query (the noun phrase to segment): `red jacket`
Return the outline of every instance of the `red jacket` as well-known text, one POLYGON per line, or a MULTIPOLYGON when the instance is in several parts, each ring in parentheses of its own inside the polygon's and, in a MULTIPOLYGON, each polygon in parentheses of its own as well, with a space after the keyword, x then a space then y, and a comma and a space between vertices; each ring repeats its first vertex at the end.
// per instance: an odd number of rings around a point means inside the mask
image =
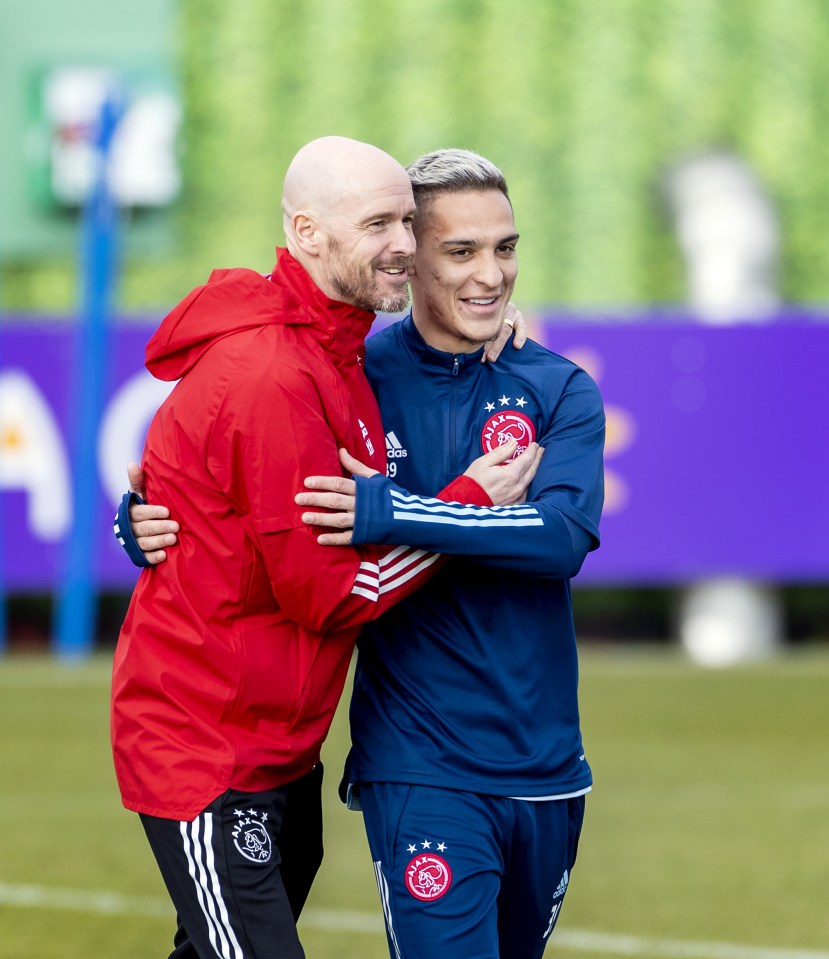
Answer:
MULTIPOLYGON (((161 380, 181 379, 150 425, 143 461, 148 501, 164 503, 181 525, 180 542, 162 566, 141 573, 120 635, 114 661, 111 729, 116 772, 125 807, 159 817, 191 820, 227 788, 257 792, 293 780, 314 767, 340 696, 359 627, 413 591, 440 566, 436 556, 406 547, 319 547, 315 531, 303 524, 294 497, 307 475, 339 475, 339 446, 384 472, 387 452, 379 412, 359 361, 374 314, 328 299, 287 251, 281 251, 271 278, 243 269, 216 271, 169 314, 147 346, 147 368, 161 380)), ((446 498, 480 501, 481 488, 463 477, 446 498)))

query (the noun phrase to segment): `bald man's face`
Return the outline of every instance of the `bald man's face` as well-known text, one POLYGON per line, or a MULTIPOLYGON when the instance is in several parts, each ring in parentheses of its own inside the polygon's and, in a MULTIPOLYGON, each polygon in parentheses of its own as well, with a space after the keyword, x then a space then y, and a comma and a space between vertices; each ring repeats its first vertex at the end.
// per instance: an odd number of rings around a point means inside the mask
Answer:
POLYGON ((327 286, 343 301, 367 310, 399 312, 408 305, 408 279, 415 249, 415 242, 412 230, 415 207, 408 178, 401 169, 401 176, 390 173, 372 185, 368 191, 343 198, 326 227, 327 240, 321 262, 327 286))

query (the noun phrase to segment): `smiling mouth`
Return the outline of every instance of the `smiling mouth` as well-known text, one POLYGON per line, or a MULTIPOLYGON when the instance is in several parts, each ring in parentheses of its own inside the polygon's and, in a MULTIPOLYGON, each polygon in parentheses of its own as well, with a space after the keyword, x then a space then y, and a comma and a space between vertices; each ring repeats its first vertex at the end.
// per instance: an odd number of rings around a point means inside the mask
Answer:
POLYGON ((488 312, 498 307, 502 298, 502 294, 493 295, 485 297, 480 296, 476 297, 464 297, 460 299, 462 303, 475 311, 488 312))
POLYGON ((404 264, 405 265, 390 265, 376 267, 377 271, 384 274, 393 280, 407 280, 409 271, 408 266, 404 264))

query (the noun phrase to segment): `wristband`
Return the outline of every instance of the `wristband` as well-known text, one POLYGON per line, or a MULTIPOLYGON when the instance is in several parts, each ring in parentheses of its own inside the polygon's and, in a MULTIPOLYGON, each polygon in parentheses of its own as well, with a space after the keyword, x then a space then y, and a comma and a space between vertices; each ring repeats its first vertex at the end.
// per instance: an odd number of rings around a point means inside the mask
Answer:
POLYGON ((127 554, 134 565, 140 567, 149 567, 153 565, 147 559, 133 534, 130 522, 129 511, 131 504, 144 505, 145 501, 135 492, 127 492, 123 496, 115 516, 113 528, 116 538, 127 554))

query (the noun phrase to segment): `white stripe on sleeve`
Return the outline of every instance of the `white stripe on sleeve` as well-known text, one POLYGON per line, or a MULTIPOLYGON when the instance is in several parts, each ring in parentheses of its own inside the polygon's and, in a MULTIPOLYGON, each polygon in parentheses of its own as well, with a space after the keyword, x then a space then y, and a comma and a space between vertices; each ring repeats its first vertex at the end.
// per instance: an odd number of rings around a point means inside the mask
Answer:
POLYGON ((446 502, 432 498, 404 495, 393 489, 389 491, 392 499, 393 515, 394 520, 466 527, 509 527, 544 526, 543 519, 535 507, 528 504, 519 504, 512 506, 502 506, 480 507, 446 502))
POLYGON ((414 549, 408 546, 396 546, 383 556, 376 562, 365 561, 361 563, 351 591, 351 595, 358 595, 375 602, 381 594, 387 593, 402 586, 431 565, 439 558, 439 554, 426 552, 420 549, 414 549))

